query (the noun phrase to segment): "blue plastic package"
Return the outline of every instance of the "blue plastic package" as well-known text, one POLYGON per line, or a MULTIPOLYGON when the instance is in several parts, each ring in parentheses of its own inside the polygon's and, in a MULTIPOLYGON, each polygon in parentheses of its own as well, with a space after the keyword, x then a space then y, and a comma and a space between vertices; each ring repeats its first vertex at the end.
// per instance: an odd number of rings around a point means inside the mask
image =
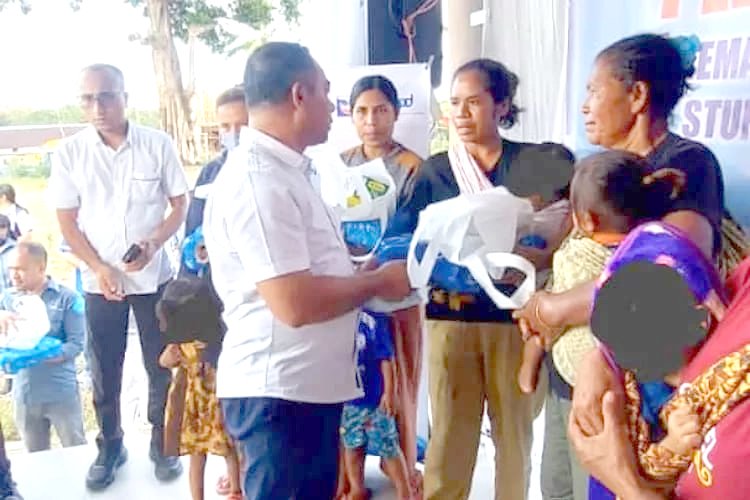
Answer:
POLYGON ((205 248, 202 226, 198 226, 185 240, 182 247, 182 261, 184 268, 199 276, 203 275, 207 266, 207 260, 200 258, 199 251, 205 248))
POLYGON ((369 220, 367 221, 348 221, 342 222, 341 226, 344 240, 348 247, 351 254, 356 257, 367 255, 373 251, 378 245, 381 239, 382 233, 382 228, 380 220, 369 220))
MULTIPOLYGON (((430 282, 432 286, 457 293, 477 295, 484 293, 467 268, 452 263, 440 255, 437 260, 431 274, 430 282)), ((375 251, 375 257, 380 264, 393 260, 406 260, 411 240, 411 235, 402 235, 404 236, 392 237, 383 239, 375 251)), ((422 259, 427 243, 419 243, 416 248, 416 258, 422 259)))
POLYGON ((519 244, 526 247, 536 248, 542 250, 547 249, 547 242, 542 236, 535 234, 531 234, 526 236, 525 236, 519 240, 519 244))
POLYGON ((38 365, 46 360, 55 358, 63 355, 62 343, 59 339, 45 335, 40 341, 34 349, 22 349, 0 348, 0 368, 7 374, 16 374, 19 370, 29 368, 38 365))

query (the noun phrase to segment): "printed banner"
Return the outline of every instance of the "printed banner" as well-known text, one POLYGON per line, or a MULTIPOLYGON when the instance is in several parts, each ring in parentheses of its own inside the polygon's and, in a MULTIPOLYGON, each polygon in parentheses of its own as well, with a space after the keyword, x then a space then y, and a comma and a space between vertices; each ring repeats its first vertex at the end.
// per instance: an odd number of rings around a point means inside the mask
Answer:
POLYGON ((328 142, 341 152, 361 143, 352 124, 349 100, 352 87, 357 80, 365 76, 374 75, 381 75, 390 79, 396 87, 401 105, 401 111, 395 126, 394 138, 423 158, 427 158, 429 154, 430 131, 432 125, 430 67, 426 64, 395 64, 391 65, 379 65, 344 68, 327 72, 327 76, 331 83, 330 97, 335 106, 332 127, 328 142))
POLYGON ((596 55, 599 51, 620 38, 646 32, 675 36, 697 35, 703 44, 696 62, 696 73, 690 82, 692 89, 682 99, 675 110, 671 125, 673 131, 685 137, 704 143, 719 159, 724 177, 726 206, 745 228, 750 228, 750 114, 750 0, 631 0, 618 2, 594 0, 573 0, 571 14, 571 53, 569 80, 569 107, 568 129, 572 147, 579 156, 594 150, 587 142, 580 109, 585 97, 586 83, 596 55))

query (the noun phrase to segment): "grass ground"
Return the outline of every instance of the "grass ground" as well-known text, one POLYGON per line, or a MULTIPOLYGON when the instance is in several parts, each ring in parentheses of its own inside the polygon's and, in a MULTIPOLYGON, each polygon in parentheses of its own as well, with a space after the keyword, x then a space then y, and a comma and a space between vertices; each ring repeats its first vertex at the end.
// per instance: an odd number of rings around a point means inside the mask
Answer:
MULTIPOLYGON (((64 259, 59 251, 61 239, 54 212, 47 200, 47 179, 38 177, 0 178, 0 183, 10 183, 15 187, 18 203, 28 209, 32 216, 34 226, 33 239, 43 244, 49 252, 48 274, 59 282, 72 287, 74 279, 74 270, 64 259)), ((0 422, 6 441, 11 441, 20 439, 14 420, 14 410, 11 394, 0 395, 0 422)), ((90 389, 82 388, 81 392, 84 414, 84 426, 86 431, 90 432, 96 429, 96 422, 90 389)), ((186 174, 190 186, 192 186, 199 172, 200 167, 186 167, 186 174)), ((77 365, 80 373, 84 368, 82 355, 78 360, 77 365)))

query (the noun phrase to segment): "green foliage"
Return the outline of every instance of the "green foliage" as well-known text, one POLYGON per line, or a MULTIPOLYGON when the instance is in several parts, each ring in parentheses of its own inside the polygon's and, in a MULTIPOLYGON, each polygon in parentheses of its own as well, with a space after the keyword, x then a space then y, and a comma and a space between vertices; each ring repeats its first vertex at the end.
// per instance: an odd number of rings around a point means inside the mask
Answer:
MULTIPOLYGON (((0 112, 0 126, 48 125, 85 123, 85 120, 81 108, 76 105, 65 105, 59 108, 52 109, 11 108, 0 112)), ((159 127, 159 115, 158 110, 146 110, 130 109, 129 114, 130 118, 135 122, 145 126, 159 127)))
POLYGON ((51 168, 50 153, 32 153, 32 154, 13 156, 7 157, 1 161, 2 170, 1 174, 5 177, 20 178, 48 178, 50 173, 51 168))
MULTIPOLYGON (((261 33, 274 19, 277 13, 286 23, 298 23, 300 15, 299 6, 303 0, 233 0, 229 1, 209 0, 160 0, 167 2, 173 36, 183 41, 188 41, 190 28, 201 28, 198 38, 216 53, 223 53, 237 41, 239 34, 232 31, 232 27, 244 26, 261 33)), ((0 11, 14 4, 25 14, 31 11, 34 0, 0 0, 0 11)), ((146 0, 123 0, 128 4, 142 9, 144 16, 147 16, 146 0)), ((78 10, 84 0, 69 0, 70 7, 74 10, 78 10)))
MULTIPOLYGON (((274 19, 277 12, 286 22, 295 23, 299 21, 299 5, 302 0, 233 0, 229 2, 223 2, 207 0, 169 0, 168 6, 173 36, 183 41, 188 41, 190 29, 197 29, 199 39, 216 53, 224 53, 237 41, 239 34, 233 31, 238 25, 248 27, 255 31, 262 32, 274 19)), ((146 15, 146 0, 124 0, 135 7, 142 7, 146 15)))
POLYGON ((0 113, 0 124, 5 125, 40 125, 81 123, 84 121, 82 111, 80 107, 75 105, 66 105, 56 109, 11 108, 0 113))

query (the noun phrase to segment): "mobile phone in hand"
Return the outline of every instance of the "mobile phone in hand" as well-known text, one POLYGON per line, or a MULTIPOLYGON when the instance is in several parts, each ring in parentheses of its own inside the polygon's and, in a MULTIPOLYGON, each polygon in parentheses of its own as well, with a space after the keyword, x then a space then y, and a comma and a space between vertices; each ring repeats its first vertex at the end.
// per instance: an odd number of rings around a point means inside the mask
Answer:
POLYGON ((143 250, 139 245, 133 244, 126 252, 122 259, 123 263, 128 264, 133 262, 139 258, 143 250))

